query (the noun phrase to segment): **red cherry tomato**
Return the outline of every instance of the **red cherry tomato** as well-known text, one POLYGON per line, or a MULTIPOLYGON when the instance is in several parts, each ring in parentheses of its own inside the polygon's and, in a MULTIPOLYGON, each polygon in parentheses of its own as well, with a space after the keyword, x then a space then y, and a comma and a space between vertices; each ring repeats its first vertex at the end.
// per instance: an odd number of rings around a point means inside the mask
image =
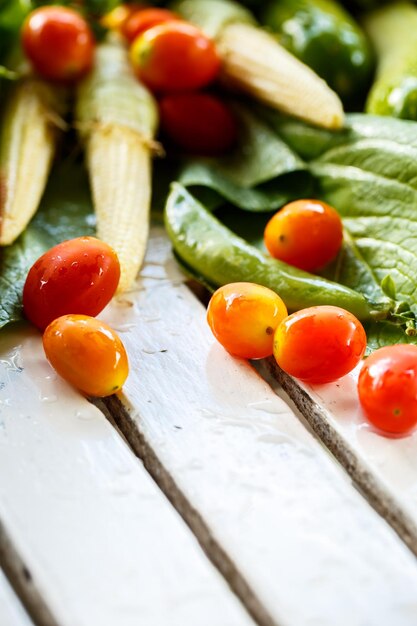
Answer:
POLYGON ((43 343, 46 356, 58 374, 87 396, 103 397, 116 393, 123 385, 128 375, 128 360, 124 346, 117 334, 106 324, 94 318, 81 315, 67 315, 54 320, 46 329, 43 336, 43 343))
POLYGON ((317 306, 298 311, 286 318, 278 327, 274 337, 274 356, 279 366, 287 373, 306 382, 319 384, 333 382, 350 372, 361 360, 365 352, 367 340, 363 326, 351 313, 338 307, 330 306, 317 306))
POLYGON ((152 90, 158 92, 172 92, 187 91, 201 88, 207 85, 215 79, 220 67, 220 62, 214 43, 202 31, 188 23, 172 21, 147 30, 134 41, 131 48, 130 55, 133 66, 139 78, 152 90))
POLYGON ((208 305, 207 318, 210 327, 214 335, 227 351, 234 355, 242 358, 255 359, 263 358, 272 355, 274 332, 278 325, 287 315, 287 310, 281 298, 273 291, 265 287, 251 283, 231 283, 220 288, 214 293, 208 305))
POLYGON ((314 271, 320 269, 335 258, 341 246, 343 238, 343 228, 341 218, 334 208, 323 202, 315 200, 298 200, 287 205, 272 217, 265 228, 264 239, 265 245, 272 256, 300 269, 308 271, 314 271))
POLYGON ((113 249, 102 241, 92 237, 82 237, 66 241, 52 248, 38 259, 29 271, 23 290, 23 304, 26 317, 42 331, 53 320, 68 313, 80 313, 96 317, 109 302, 117 289, 120 276, 120 268, 117 256, 113 249))
POLYGON ((417 345, 399 344, 377 350, 366 359, 360 373, 358 384, 359 399, 363 409, 369 421, 378 428, 388 433, 395 434, 404 434, 411 430, 417 423, 417 345))
POLYGON ((94 47, 94 38, 89 26, 82 16, 72 9, 56 6, 45 6, 31 12, 24 22, 22 29, 22 44, 25 53, 38 73, 47 79, 59 81, 70 81, 79 79, 91 69, 93 61, 94 47))
POLYGON ((145 8, 136 11, 131 14, 124 23, 121 30, 125 38, 130 42, 147 30, 153 27, 167 22, 176 21, 180 19, 175 13, 166 9, 158 8, 145 8))
POLYGON ((232 148, 237 138, 237 129, 235 120, 229 108, 218 98, 208 94, 196 93, 176 94, 163 97, 160 102, 161 127, 164 133, 179 147, 188 152, 205 155, 218 155, 226 152, 232 148))

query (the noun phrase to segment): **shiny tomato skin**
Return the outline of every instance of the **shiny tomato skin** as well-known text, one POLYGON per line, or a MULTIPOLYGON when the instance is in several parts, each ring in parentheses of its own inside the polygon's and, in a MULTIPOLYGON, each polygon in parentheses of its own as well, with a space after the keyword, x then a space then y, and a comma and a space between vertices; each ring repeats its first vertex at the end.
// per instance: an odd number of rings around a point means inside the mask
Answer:
POLYGON ((55 6, 46 6, 37 9, 30 13, 23 24, 21 36, 24 51, 36 71, 44 78, 55 81, 74 81, 85 75, 92 68, 94 53, 94 38, 91 30, 84 18, 74 10, 65 7, 55 6))
POLYGON ((189 153, 212 156, 219 155, 231 150, 237 140, 237 126, 233 115, 228 107, 218 97, 203 93, 188 93, 186 94, 173 94, 165 96, 160 100, 161 127, 166 136, 180 148, 189 153))
POLYGON ((23 289, 23 306, 26 317, 42 331, 56 318, 69 313, 79 313, 95 317, 109 303, 117 288, 120 276, 120 265, 115 251, 105 243, 93 237, 81 237, 60 243, 41 256, 30 269, 23 289))
POLYGON ((334 306, 317 306, 304 309, 292 314, 281 322, 276 331, 274 338, 274 356, 279 366, 287 373, 308 383, 321 384, 332 382, 347 374, 357 366, 364 354, 367 342, 365 331, 361 323, 352 314, 345 310, 334 306))
POLYGON ((340 216, 334 208, 320 200, 299 200, 289 203, 271 218, 266 227, 264 235, 265 246, 273 257, 305 271, 314 271, 322 268, 337 256, 343 241, 343 226, 340 216))
POLYGON ((43 344, 46 356, 53 367, 60 376, 87 396, 103 397, 114 394, 121 389, 128 375, 129 367, 125 349, 118 335, 106 324, 94 318, 82 315, 65 315, 53 321, 46 329, 43 335, 43 344))
POLYGON ((368 420, 380 430, 393 435, 407 434, 417 423, 417 345, 399 344, 392 346, 380 348, 374 352, 365 360, 359 376, 358 385, 359 400, 368 420))
POLYGON ((154 92, 165 93, 195 90, 206 86, 216 78, 220 68, 220 61, 213 41, 206 36, 201 30, 188 23, 180 21, 173 21, 151 28, 135 39, 130 50, 130 57, 138 78, 154 92))
POLYGON ((287 310, 284 303, 276 293, 265 287, 251 283, 231 283, 220 288, 214 293, 209 303, 207 313, 207 321, 215 337, 229 353, 240 358, 255 359, 264 358, 272 354, 274 332, 278 325, 287 315, 287 310))
POLYGON ((132 43, 134 39, 150 28, 172 21, 177 21, 180 19, 174 12, 161 8, 143 8, 132 13, 123 24, 121 31, 125 38, 132 43))

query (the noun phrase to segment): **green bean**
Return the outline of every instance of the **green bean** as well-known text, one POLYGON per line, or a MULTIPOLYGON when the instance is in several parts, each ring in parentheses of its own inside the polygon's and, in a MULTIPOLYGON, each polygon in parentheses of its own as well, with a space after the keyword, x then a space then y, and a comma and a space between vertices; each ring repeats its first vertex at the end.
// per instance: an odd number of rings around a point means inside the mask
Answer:
POLYGON ((270 288, 280 295, 290 312, 314 305, 335 305, 344 308, 362 320, 381 319, 389 315, 391 304, 389 300, 376 307, 361 294, 340 284, 312 275, 267 256, 231 231, 220 222, 183 187, 175 182, 168 198, 165 213, 165 225, 175 251, 179 258, 207 282, 219 286, 232 282, 247 281, 263 285, 270 288))

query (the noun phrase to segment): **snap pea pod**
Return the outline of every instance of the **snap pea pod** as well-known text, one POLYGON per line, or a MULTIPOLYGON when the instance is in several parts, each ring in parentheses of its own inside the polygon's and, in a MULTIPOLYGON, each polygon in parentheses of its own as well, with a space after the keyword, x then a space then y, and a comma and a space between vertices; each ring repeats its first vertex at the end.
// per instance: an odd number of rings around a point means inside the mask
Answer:
POLYGON ((165 213, 165 225, 175 251, 181 260, 209 283, 218 286, 232 282, 247 281, 260 284, 272 289, 280 295, 290 311, 316 305, 336 305, 348 310, 362 320, 379 319, 386 317, 389 313, 390 303, 386 301, 378 310, 361 294, 344 286, 307 273, 267 256, 231 231, 220 222, 183 187, 175 182, 168 198, 165 213))

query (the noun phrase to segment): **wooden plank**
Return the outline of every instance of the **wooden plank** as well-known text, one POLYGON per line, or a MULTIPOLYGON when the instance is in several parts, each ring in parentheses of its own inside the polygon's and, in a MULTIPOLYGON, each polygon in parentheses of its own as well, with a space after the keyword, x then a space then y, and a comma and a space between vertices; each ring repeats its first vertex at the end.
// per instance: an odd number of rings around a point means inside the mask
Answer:
POLYGON ((106 317, 120 332, 128 348, 132 370, 124 391, 125 412, 113 399, 109 404, 124 434, 175 503, 237 592, 254 602, 250 607, 260 624, 303 625, 415 625, 417 621, 417 566, 413 556, 390 528, 355 490, 344 473, 289 408, 253 370, 247 363, 232 358, 215 342, 207 327, 204 308, 183 284, 163 233, 154 230, 147 263, 137 290, 107 310, 106 317))
POLYGON ((0 568, 0 625, 5 626, 33 626, 19 599, 16 596, 2 570, 0 568))
POLYGON ((382 514, 397 531, 417 557, 417 431, 410 435, 402 438, 389 438, 376 431, 367 421, 359 404, 357 393, 357 380, 361 365, 355 371, 333 384, 321 385, 306 385, 286 375, 271 358, 268 362, 268 368, 277 381, 289 395, 303 414, 312 428, 345 468, 376 509, 382 514))
MULTIPOLYGON (((57 623, 61 626, 135 626, 139 623, 149 626, 212 626, 216 624, 231 626, 250 626, 252 622, 225 582, 206 557, 191 532, 114 428, 97 408, 91 405, 56 376, 44 358, 40 337, 35 331, 21 329, 2 333, 0 363, 0 518, 17 553, 25 563, 26 577, 44 599, 52 615, 52 622, 36 615, 36 607, 30 606, 38 624, 57 623)), ((7 546, 1 545, 0 552, 7 556, 7 546)))

